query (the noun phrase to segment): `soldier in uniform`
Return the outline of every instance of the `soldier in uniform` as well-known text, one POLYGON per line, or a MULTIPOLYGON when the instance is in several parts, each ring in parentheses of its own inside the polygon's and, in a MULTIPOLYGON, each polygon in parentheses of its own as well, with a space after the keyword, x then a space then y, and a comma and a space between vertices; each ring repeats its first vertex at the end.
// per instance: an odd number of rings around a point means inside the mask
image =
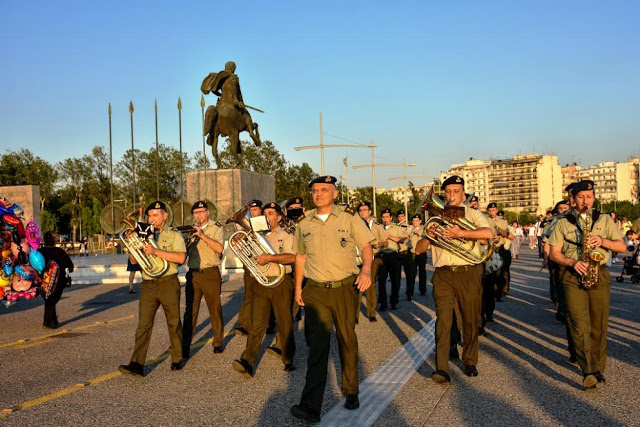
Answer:
MULTIPOLYGON (((251 325, 251 304, 253 296, 253 290, 251 286, 255 281, 246 268, 244 271, 244 283, 245 291, 243 301, 238 316, 235 328, 233 332, 237 335, 242 336, 247 336, 251 325)), ((262 213, 262 201, 255 199, 248 202, 249 208, 249 212, 252 217, 260 216, 262 213)))
POLYGON ((278 328, 278 344, 275 348, 281 355, 285 371, 294 371, 293 359, 295 351, 295 344, 293 332, 292 300, 293 296, 293 284, 291 276, 291 266, 295 261, 295 255, 293 247, 293 235, 288 233, 278 225, 285 215, 278 204, 272 202, 263 206, 263 213, 267 218, 271 230, 266 237, 276 254, 267 254, 258 256, 256 260, 259 265, 264 266, 270 263, 274 276, 278 273, 277 264, 285 265, 285 274, 281 283, 275 286, 266 287, 261 285, 253 277, 253 300, 251 306, 251 326, 248 337, 246 347, 240 358, 233 361, 233 368, 248 378, 253 376, 255 359, 267 329, 271 312, 273 311, 278 328))
MULTIPOLYGON (((507 221, 503 218, 498 217, 498 210, 497 205, 495 202, 488 204, 487 213, 494 226, 494 250, 499 254, 503 261, 503 265, 498 271, 493 274, 489 275, 494 284, 495 296, 495 301, 502 301, 502 298, 508 289, 509 273, 509 269, 511 262, 511 257, 510 248, 511 240, 515 238, 514 234, 511 232, 511 228, 507 221)), ((492 309, 489 317, 492 317, 492 309)))
MULTIPOLYGON (((438 383, 450 382, 449 365, 449 357, 453 311, 456 303, 459 307, 462 319, 464 345, 462 359, 466 376, 477 376, 478 346, 478 332, 481 321, 480 317, 482 298, 482 282, 483 268, 482 264, 472 264, 450 252, 432 245, 432 258, 435 270, 432 280, 437 319, 435 335, 436 341, 436 371, 431 375, 432 380, 438 383)), ((493 235, 486 216, 471 207, 464 207, 464 217, 473 223, 478 228, 474 230, 462 229, 457 225, 445 229, 443 233, 446 238, 463 238, 471 240, 485 240, 492 239, 493 235)), ((441 184, 449 206, 462 207, 465 200, 464 181, 460 176, 453 175, 441 184)), ((429 240, 423 239, 417 243, 416 254, 424 253, 430 246, 429 240)), ((432 237, 433 231, 425 230, 432 237)), ((479 245, 475 245, 474 250, 479 250, 479 245)))
MULTIPOLYGON (((150 204, 145 211, 149 221, 155 228, 154 239, 157 243, 157 248, 148 243, 144 248, 145 255, 151 255, 164 259, 168 262, 168 268, 162 276, 154 278, 142 271, 143 282, 140 287, 139 314, 139 319, 135 337, 135 344, 131 362, 127 365, 120 365, 119 369, 122 373, 140 376, 144 376, 144 365, 157 309, 162 304, 167 323, 171 346, 170 353, 172 362, 170 370, 179 370, 183 368, 184 364, 182 357, 182 328, 179 305, 180 295, 180 286, 177 275, 179 266, 186 261, 186 246, 181 234, 166 227, 168 216, 165 203, 157 201, 150 204)), ((138 262, 130 255, 129 260, 134 264, 138 262)))
POLYGON ((382 255, 383 263, 380 267, 378 275, 378 300, 380 304, 379 312, 387 310, 387 293, 386 286, 387 276, 390 276, 391 286, 391 294, 389 300, 392 310, 397 309, 397 305, 399 301, 400 279, 401 275, 400 270, 400 265, 398 256, 399 246, 405 240, 403 230, 398 226, 392 223, 392 214, 390 209, 384 209, 382 212, 383 227, 386 233, 387 245, 381 249, 382 255))
POLYGON ((404 269, 406 284, 406 296, 408 301, 412 301, 415 284, 415 267, 410 246, 409 248, 410 238, 413 230, 413 226, 407 224, 405 210, 399 210, 396 215, 398 220, 396 225, 400 227, 403 233, 404 242, 399 243, 398 258, 401 268, 404 269))
POLYGON ((426 295, 427 287, 426 289, 427 277, 426 269, 427 257, 427 253, 417 254, 414 252, 418 241, 424 237, 424 228, 422 224, 422 219, 419 214, 415 214, 412 218, 412 227, 410 239, 410 248, 414 262, 414 268, 413 277, 416 277, 416 272, 419 279, 419 289, 420 295, 426 295))
POLYGON ((479 200, 478 196, 474 195, 472 195, 469 204, 470 207, 474 209, 479 210, 479 200))
POLYGON ((185 309, 183 344, 183 357, 188 358, 190 354, 190 346, 195 333, 201 300, 204 295, 209 312, 213 335, 213 353, 223 353, 222 341, 224 334, 224 327, 221 300, 221 288, 222 280, 219 267, 223 246, 223 232, 221 223, 210 220, 210 212, 206 201, 197 201, 190 209, 195 222, 194 228, 196 240, 188 247, 188 263, 193 289, 193 298, 191 310, 185 309))
POLYGON ((299 305, 305 307, 308 344, 310 348, 307 364, 306 380, 299 405, 292 406, 291 413, 297 418, 319 423, 323 397, 326 384, 332 322, 335 326, 342 367, 342 392, 346 397, 345 408, 351 410, 359 408, 358 357, 358 347, 355 329, 355 301, 360 292, 366 291, 371 286, 371 266, 373 255, 370 243, 376 239, 361 219, 350 209, 333 205, 339 193, 335 186, 336 178, 331 176, 322 176, 310 181, 310 186, 315 209, 308 211, 298 224, 295 235, 294 248, 297 252, 295 264, 295 297, 299 305), (356 246, 360 251, 363 261, 362 269, 358 269, 356 262, 356 246), (303 292, 302 285, 303 277, 307 277, 307 284, 303 292))
MULTIPOLYGON (((363 202, 358 205, 357 210, 360 217, 371 231, 375 238, 375 242, 372 243, 373 253, 373 258, 371 270, 372 283, 375 284, 376 277, 380 267, 383 262, 380 250, 387 245, 386 235, 382 226, 376 222, 372 215, 371 204, 368 202, 363 202)), ((376 312, 377 302, 377 293, 376 295, 375 285, 369 288, 365 293, 366 299, 367 316, 370 322, 377 322, 376 312)), ((360 312, 360 306, 363 292, 361 292, 356 304, 356 322, 357 324, 360 312)))
POLYGON ((595 187, 592 180, 579 181, 571 190, 576 204, 575 209, 557 222, 549 239, 550 251, 550 259, 560 266, 565 299, 567 307, 567 319, 578 363, 583 373, 583 385, 586 390, 595 389, 597 382, 605 383, 604 372, 607 358, 606 349, 606 336, 608 323, 610 299, 610 277, 606 264, 610 252, 625 252, 625 247, 622 234, 609 215, 604 215, 593 209, 595 197, 595 187), (587 245, 600 253, 602 257, 597 274, 597 283, 585 288, 583 280, 585 275, 589 270, 589 263, 584 260, 583 250, 587 245), (591 217, 591 230, 584 229, 587 216, 591 217), (582 241, 586 232, 590 236, 586 242, 582 241))

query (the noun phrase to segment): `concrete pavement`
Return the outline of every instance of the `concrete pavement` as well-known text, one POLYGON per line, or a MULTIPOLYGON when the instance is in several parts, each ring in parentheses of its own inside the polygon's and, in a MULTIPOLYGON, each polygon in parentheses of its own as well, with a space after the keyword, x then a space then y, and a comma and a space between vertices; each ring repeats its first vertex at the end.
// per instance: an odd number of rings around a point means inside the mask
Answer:
MULTIPOLYGON (((0 396, 0 409, 14 409, 0 414, 0 425, 111 425, 133 424, 156 425, 301 425, 288 413, 291 405, 298 403, 304 381, 307 348, 304 342, 302 323, 296 324, 296 372, 283 372, 281 361, 263 352, 259 355, 254 379, 246 380, 231 368, 231 362, 241 355, 246 339, 227 335, 224 353, 214 355, 209 342, 211 331, 204 302, 190 362, 181 372, 170 372, 167 356, 168 338, 163 313, 159 309, 148 356, 147 376, 142 380, 120 375, 117 366, 130 360, 137 318, 137 294, 129 295, 125 284, 76 285, 66 290, 57 309, 62 327, 55 331, 41 330, 43 305, 41 300, 24 301, 0 312, 0 355, 3 361, 3 379, 0 396)), ((480 339, 479 377, 466 378, 459 362, 452 365, 452 384, 443 387, 429 380, 433 367, 433 354, 404 368, 397 352, 429 337, 426 330, 435 313, 430 286, 426 296, 418 296, 410 303, 404 297, 404 285, 398 310, 381 313, 373 324, 362 315, 357 330, 359 342, 361 383, 377 379, 386 365, 408 370, 402 385, 381 387, 370 402, 379 409, 371 424, 386 425, 640 425, 640 400, 637 389, 640 384, 640 286, 613 281, 608 347, 607 384, 593 393, 582 392, 579 368, 569 363, 563 326, 555 320, 548 296, 547 272, 540 272, 538 255, 523 245, 521 259, 513 260, 511 295, 496 307, 495 322, 488 325, 488 334, 480 339)), ((330 422, 331 410, 341 400, 339 356, 334 338, 322 416, 330 422)), ((223 285, 223 308, 226 333, 232 329, 242 298, 242 283, 234 278, 223 285)), ((415 351, 410 355, 427 354, 427 344, 415 351)), ((618 275, 620 265, 614 265, 612 276, 618 275)))

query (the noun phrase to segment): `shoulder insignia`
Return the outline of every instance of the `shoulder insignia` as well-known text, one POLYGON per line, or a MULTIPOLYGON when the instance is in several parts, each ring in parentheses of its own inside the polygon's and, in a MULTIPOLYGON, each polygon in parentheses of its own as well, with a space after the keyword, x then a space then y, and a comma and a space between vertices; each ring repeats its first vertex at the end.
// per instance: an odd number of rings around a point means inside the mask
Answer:
POLYGON ((298 223, 302 221, 306 216, 306 215, 303 211, 303 214, 299 217, 297 218, 295 222, 298 223))
POLYGON ((345 212, 351 215, 355 215, 356 212, 349 206, 346 206, 344 212, 345 212))
POLYGON ((223 227, 223 226, 219 221, 218 223, 216 220, 215 225, 219 227, 223 227))

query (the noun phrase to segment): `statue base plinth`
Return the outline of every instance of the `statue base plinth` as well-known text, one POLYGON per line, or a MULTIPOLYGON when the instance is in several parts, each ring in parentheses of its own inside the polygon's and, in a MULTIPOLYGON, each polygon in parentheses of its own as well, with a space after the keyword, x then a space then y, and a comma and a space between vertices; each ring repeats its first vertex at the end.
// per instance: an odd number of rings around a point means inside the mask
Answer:
POLYGON ((0 197, 4 197, 12 203, 20 205, 24 210, 24 217, 26 221, 33 219, 40 229, 41 228, 40 209, 40 193, 39 186, 27 185, 21 186, 4 186, 0 187, 0 197))

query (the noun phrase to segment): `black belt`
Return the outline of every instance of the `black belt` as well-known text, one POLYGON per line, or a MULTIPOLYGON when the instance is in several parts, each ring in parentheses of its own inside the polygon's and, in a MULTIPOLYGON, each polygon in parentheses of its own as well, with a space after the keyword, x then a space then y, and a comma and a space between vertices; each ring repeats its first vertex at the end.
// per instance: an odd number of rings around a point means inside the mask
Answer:
POLYGON ((403 255, 408 253, 410 251, 406 250, 404 251, 399 251, 398 253, 403 255))
POLYGON ((214 269, 219 269, 219 266, 211 266, 213 267, 209 267, 202 269, 193 269, 191 268, 188 270, 192 272, 203 273, 209 270, 214 269))
POLYGON ((329 289, 341 287, 343 284, 350 285, 354 283, 354 275, 338 281, 319 282, 309 278, 307 280, 307 285, 317 286, 329 289))
POLYGON ((453 272, 460 271, 469 271, 478 266, 479 265, 454 265, 452 266, 444 266, 438 267, 436 268, 441 269, 448 270, 453 272))
POLYGON ((148 279, 144 279, 143 282, 155 283, 156 284, 162 283, 171 280, 177 279, 177 272, 176 274, 172 274, 167 276, 163 276, 158 278, 148 279))

